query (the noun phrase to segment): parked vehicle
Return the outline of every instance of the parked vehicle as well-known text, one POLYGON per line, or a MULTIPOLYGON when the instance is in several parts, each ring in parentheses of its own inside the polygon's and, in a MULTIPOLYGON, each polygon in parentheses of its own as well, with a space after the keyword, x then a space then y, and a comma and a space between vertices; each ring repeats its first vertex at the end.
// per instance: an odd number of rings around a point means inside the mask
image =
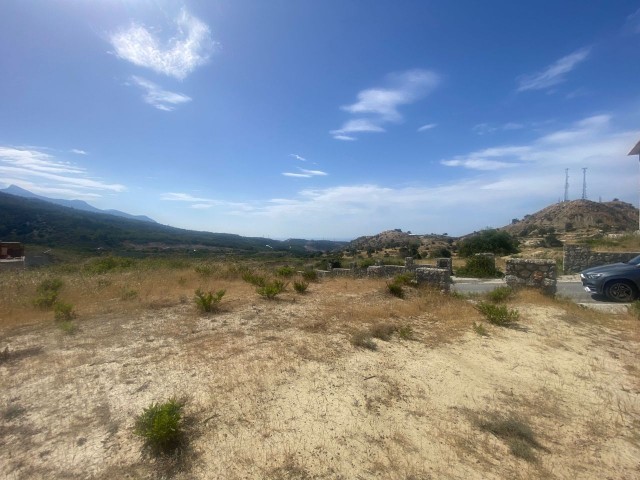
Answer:
POLYGON ((620 302, 630 302, 635 300, 639 297, 640 291, 640 255, 628 261, 589 268, 580 273, 580 277, 585 290, 590 293, 603 295, 613 301, 620 302))

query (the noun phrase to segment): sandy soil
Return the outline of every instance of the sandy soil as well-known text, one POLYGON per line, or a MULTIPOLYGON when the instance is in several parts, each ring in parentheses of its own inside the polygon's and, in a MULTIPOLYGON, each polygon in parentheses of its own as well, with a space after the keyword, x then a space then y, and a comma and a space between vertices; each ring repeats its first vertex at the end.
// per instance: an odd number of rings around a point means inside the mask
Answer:
POLYGON ((384 281, 338 280, 312 285, 310 293, 268 301, 242 291, 228 293, 220 313, 200 316, 189 303, 158 309, 81 318, 76 335, 67 335, 50 323, 5 329, 0 340, 0 477, 10 479, 90 478, 271 479, 519 479, 538 478, 623 479, 640 478, 640 407, 639 322, 628 317, 609 317, 534 295, 519 297, 511 306, 521 311, 519 324, 510 329, 483 324, 489 336, 479 336, 471 326, 481 318, 459 302, 446 317, 434 315, 425 300, 416 311, 404 306, 417 301, 396 299, 384 293, 384 281), (184 398, 189 444, 181 458, 168 461, 144 454, 141 441, 132 432, 135 418, 146 405, 173 397, 184 398), (367 312, 389 311, 388 322, 412 326, 413 339, 376 340, 377 351, 362 349, 350 344, 350 332, 367 326, 367 312), (498 418, 529 425, 535 438, 518 457, 510 440, 486 427, 498 418))

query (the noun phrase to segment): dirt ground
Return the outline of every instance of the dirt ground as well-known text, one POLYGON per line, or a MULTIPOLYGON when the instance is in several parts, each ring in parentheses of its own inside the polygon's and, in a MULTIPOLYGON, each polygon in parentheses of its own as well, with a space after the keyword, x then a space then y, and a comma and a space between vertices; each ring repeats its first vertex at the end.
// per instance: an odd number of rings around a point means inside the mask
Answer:
POLYGON ((387 294, 384 281, 335 279, 312 284, 307 295, 285 294, 273 301, 262 299, 246 284, 230 282, 219 313, 200 315, 190 301, 158 302, 148 308, 80 315, 76 334, 66 333, 45 318, 27 325, 6 324, 0 331, 0 477, 10 479, 118 478, 239 479, 529 479, 538 478, 623 479, 640 478, 640 408, 639 321, 629 315, 609 316, 528 292, 519 295, 508 304, 520 312, 519 322, 509 329, 485 323, 468 299, 444 296, 438 292, 411 291, 405 300, 387 294), (184 399, 188 444, 176 458, 160 458, 146 453, 132 426, 144 407, 173 397, 184 399), (387 341, 375 339, 375 351, 352 345, 352 335, 380 322, 406 328, 404 338, 396 333, 387 341))

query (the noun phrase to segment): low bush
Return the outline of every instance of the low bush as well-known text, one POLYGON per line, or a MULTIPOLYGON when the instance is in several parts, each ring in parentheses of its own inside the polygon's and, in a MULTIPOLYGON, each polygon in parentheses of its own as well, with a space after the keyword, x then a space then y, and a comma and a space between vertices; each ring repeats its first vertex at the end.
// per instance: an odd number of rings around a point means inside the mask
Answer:
POLYGON ((372 326, 369 330, 371 337, 381 339, 379 340, 387 341, 391 340, 392 335, 397 329, 395 325, 388 323, 377 323, 372 326))
POLYGON ((516 322, 520 316, 516 309, 510 310, 504 305, 498 305, 487 302, 480 302, 476 307, 486 318, 490 323, 499 326, 508 326, 516 322))
POLYGON ((482 323, 477 323, 477 325, 474 321, 473 326, 473 330, 480 336, 487 337, 488 333, 486 329, 482 323))
POLYGON ((293 267, 289 266, 284 266, 277 269, 276 270, 276 275, 283 278, 291 278, 296 272, 296 271, 293 267))
POLYGON ((310 282, 314 282, 318 281, 318 275, 315 269, 307 269, 302 272, 302 277, 305 281, 310 282))
POLYGON ((263 287, 266 283, 266 278, 263 276, 254 273, 250 271, 246 271, 242 273, 242 279, 246 282, 257 287, 263 287))
POLYGON ((62 321, 57 323, 58 327, 61 330, 66 334, 70 335, 74 335, 76 333, 78 328, 74 322, 70 320, 64 320, 62 321))
POLYGON ((182 412, 184 403, 175 399, 171 399, 163 404, 153 403, 147 408, 136 418, 134 432, 137 435, 143 438, 146 447, 150 448, 155 453, 164 454, 169 453, 175 450, 183 443, 182 412))
POLYGON ((86 273, 93 274, 103 274, 113 270, 121 270, 129 268, 135 265, 135 260, 128 258, 109 256, 91 260, 83 268, 86 273))
POLYGON ((502 286, 494 289, 486 294, 488 300, 495 303, 499 303, 504 302, 513 296, 514 292, 513 289, 507 286, 502 286))
POLYGON ((69 321, 76 317, 76 314, 73 309, 73 305, 68 303, 62 302, 56 302, 54 306, 54 317, 56 321, 60 322, 65 321, 69 321))
POLYGON ((364 331, 360 331, 353 334, 350 339, 350 343, 354 346, 367 349, 372 351, 377 349, 377 346, 369 332, 364 331))
POLYGON ((503 276, 502 272, 496 269, 494 259, 486 256, 479 255, 471 257, 467 260, 466 265, 457 269, 455 274, 458 276, 464 276, 478 278, 498 278, 503 276))
POLYGON ((195 293, 195 303, 199 310, 206 313, 212 312, 217 310, 222 298, 226 292, 224 289, 218 291, 214 293, 210 291, 208 292, 204 292, 200 289, 197 289, 195 293))
POLYGON ((56 302, 58 298, 59 292, 63 285, 63 281, 57 278, 47 279, 42 281, 36 288, 37 296, 33 301, 34 306, 44 309, 51 308, 56 302))
POLYGON ((297 293, 302 294, 303 294, 307 291, 309 284, 309 283, 305 281, 294 281, 294 289, 297 293))
POLYGON ((394 283, 399 285, 408 286, 412 285, 414 280, 414 276, 412 273, 408 272, 406 273, 399 274, 394 277, 393 282, 394 283))
POLYGON ((270 281, 265 281, 263 285, 257 286, 256 291, 259 295, 270 300, 274 300, 276 296, 285 291, 287 284, 280 280, 274 280, 270 281))
POLYGON ((390 294, 399 298, 404 298, 404 290, 402 285, 397 283, 392 282, 387 284, 387 288, 390 294))
POLYGON ((194 269, 196 273, 203 277, 210 277, 213 273, 214 269, 212 265, 204 263, 195 266, 194 269))
POLYGON ((402 325, 404 326, 400 326, 397 330, 397 333, 398 337, 404 340, 412 340, 416 337, 415 336, 413 328, 409 325, 402 325))

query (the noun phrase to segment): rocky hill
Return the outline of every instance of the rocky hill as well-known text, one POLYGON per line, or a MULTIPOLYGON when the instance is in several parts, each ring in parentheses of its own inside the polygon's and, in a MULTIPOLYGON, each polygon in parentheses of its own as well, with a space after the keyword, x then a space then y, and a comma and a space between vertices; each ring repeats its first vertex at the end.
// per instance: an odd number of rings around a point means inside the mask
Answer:
POLYGON ((550 233, 565 234, 573 232, 590 233, 617 233, 633 231, 638 229, 638 209, 631 204, 617 200, 606 202, 596 202, 588 200, 575 200, 551 205, 531 215, 527 215, 522 219, 514 219, 511 224, 501 228, 511 234, 520 237, 538 236, 550 233))

